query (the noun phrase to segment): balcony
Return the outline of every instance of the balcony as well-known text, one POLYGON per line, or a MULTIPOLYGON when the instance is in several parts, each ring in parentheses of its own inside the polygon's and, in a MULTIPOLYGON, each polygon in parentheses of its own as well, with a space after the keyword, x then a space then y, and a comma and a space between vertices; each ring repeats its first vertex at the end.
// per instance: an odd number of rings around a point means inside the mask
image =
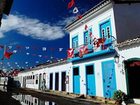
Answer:
POLYGON ((103 38, 99 38, 96 43, 94 40, 94 43, 84 44, 86 45, 81 45, 76 48, 72 49, 74 48, 69 49, 68 52, 68 57, 69 61, 74 62, 74 61, 78 61, 84 59, 95 57, 106 54, 113 53, 115 52, 114 43, 113 41, 109 41, 104 39, 103 41, 103 38))

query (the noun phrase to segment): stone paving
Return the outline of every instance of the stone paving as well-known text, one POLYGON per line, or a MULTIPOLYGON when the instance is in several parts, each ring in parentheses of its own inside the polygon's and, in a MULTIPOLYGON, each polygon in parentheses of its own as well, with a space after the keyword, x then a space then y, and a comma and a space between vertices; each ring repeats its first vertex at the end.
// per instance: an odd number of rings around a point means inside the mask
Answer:
MULTIPOLYGON (((76 102, 81 103, 81 105, 82 105, 84 104, 82 103, 86 103, 84 105, 87 105, 87 104, 92 105, 110 105, 108 104, 113 105, 115 104, 115 101, 113 100, 105 100, 104 98, 100 97, 93 97, 81 95, 76 95, 71 93, 56 91, 47 91, 49 90, 44 91, 33 89, 21 89, 20 92, 21 90, 25 92, 26 90, 27 94, 29 91, 30 93, 45 94, 50 96, 57 97, 58 98, 59 96, 60 100, 61 100, 60 96, 61 97, 68 100, 69 102, 69 100, 72 101, 76 102)), ((138 104, 127 104, 130 105, 140 105, 138 104)), ((125 105, 124 103, 123 105, 125 105)))

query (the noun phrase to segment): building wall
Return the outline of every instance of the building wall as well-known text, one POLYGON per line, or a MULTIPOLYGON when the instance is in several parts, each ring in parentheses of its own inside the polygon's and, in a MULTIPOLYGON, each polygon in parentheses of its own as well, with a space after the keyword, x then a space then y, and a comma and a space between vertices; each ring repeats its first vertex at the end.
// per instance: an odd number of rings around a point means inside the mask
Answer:
MULTIPOLYGON (((94 64, 94 70, 95 78, 96 92, 96 96, 100 96, 103 97, 103 86, 102 71, 102 64, 100 64, 104 61, 114 60, 114 57, 109 55, 107 55, 107 56, 95 58, 93 59, 80 61, 75 63, 73 63, 73 67, 79 67, 80 75, 80 94, 87 94, 86 85, 87 87, 86 80, 86 71, 85 69, 86 65, 93 64, 94 64)), ((70 76, 72 81, 72 83, 70 91, 73 92, 73 76, 72 73, 73 74, 71 70, 71 73, 72 76, 70 76)), ((117 73, 116 67, 115 69, 115 73, 117 73)), ((116 81, 118 81, 117 78, 116 81)))
MULTIPOLYGON (((19 78, 22 78, 22 79, 20 79, 21 87, 23 87, 23 76, 24 77, 26 78, 27 76, 33 76, 34 74, 35 78, 34 79, 30 79, 29 81, 26 79, 26 87, 29 88, 39 89, 39 74, 41 74, 46 73, 47 75, 47 70, 46 69, 48 68, 45 68, 41 69, 32 71, 28 71, 20 73, 18 75, 19 78), (36 75, 38 75, 38 84, 34 83, 36 82, 36 75)), ((47 80, 47 76, 46 74, 46 78, 47 80)))
MULTIPOLYGON (((21 84, 21 87, 23 87, 23 77, 32 76, 30 75, 35 75, 35 79, 34 80, 32 79, 31 81, 35 81, 30 83, 29 82, 28 83, 26 78, 26 89, 27 88, 39 89, 39 74, 40 74, 44 75, 42 74, 46 73, 46 88, 49 89, 50 73, 53 73, 53 90, 55 90, 55 82, 56 84, 55 79, 55 73, 59 73, 59 91, 63 91, 61 89, 62 82, 61 84, 62 77, 61 74, 62 72, 66 72, 66 76, 67 75, 71 74, 69 73, 72 65, 71 63, 67 63, 65 64, 57 65, 47 68, 48 67, 36 70, 29 71, 23 72, 18 74, 18 77, 22 79, 19 79, 21 84), (38 75, 38 84, 35 83, 36 79, 36 75, 38 75)), ((70 87, 71 89, 70 85, 66 84, 66 91, 69 91, 70 87)), ((71 83, 71 80, 68 82, 71 83)))
POLYGON ((130 4, 115 4, 114 7, 115 20, 116 26, 116 30, 117 38, 118 42, 121 42, 126 40, 131 39, 137 38, 140 34, 139 28, 140 26, 140 10, 139 12, 140 8, 140 3, 132 3, 130 4))
POLYGON ((131 45, 121 48, 119 48, 119 53, 120 57, 119 58, 119 62, 116 67, 117 67, 118 71, 118 80, 117 78, 118 82, 118 89, 120 89, 127 93, 127 88, 126 83, 127 85, 126 79, 125 70, 124 66, 123 61, 126 60, 133 58, 140 58, 140 52, 139 54, 140 50, 140 44, 136 44, 134 45, 135 44, 131 45), (124 74, 122 72, 123 70, 124 74))
POLYGON ((99 14, 94 16, 93 14, 93 18, 87 22, 82 23, 81 21, 81 25, 77 28, 76 28, 69 32, 70 34, 70 48, 72 48, 72 39, 73 37, 78 35, 78 41, 79 43, 77 44, 81 45, 84 44, 84 39, 83 35, 84 36, 83 34, 85 30, 85 25, 89 26, 88 27, 88 28, 92 28, 92 33, 96 38, 100 38, 100 34, 99 25, 100 24, 103 22, 104 22, 109 19, 110 19, 111 22, 112 34, 115 38, 116 36, 115 24, 114 19, 114 12, 112 8, 111 8, 107 10, 102 13, 99 14))
MULTIPOLYGON (((55 85, 56 81, 55 80, 55 73, 59 73, 59 91, 62 91, 61 87, 62 85, 61 80, 62 82, 62 74, 61 76, 62 72, 66 72, 66 76, 67 74, 68 76, 71 69, 72 65, 71 63, 66 63, 68 64, 64 64, 53 66, 48 68, 48 90, 49 88, 50 83, 49 85, 50 81, 49 83, 50 79, 50 75, 52 72, 53 76, 53 90, 55 90, 55 85)), ((69 91, 70 87, 71 86, 67 84, 66 87, 66 91, 69 91)), ((71 80, 69 80, 69 83, 71 83, 71 80)))
MULTIPOLYGON (((103 8, 100 11, 99 9, 99 14, 94 16, 94 13, 92 19, 83 23, 78 27, 70 31, 70 48, 72 48, 72 38, 78 35, 78 45, 80 45, 84 44, 84 34, 83 36, 85 29, 85 25, 89 26, 88 27, 88 28, 92 28, 92 33, 94 36, 94 37, 98 38, 102 37, 100 35, 100 29, 99 25, 106 21, 110 19, 111 24, 112 36, 116 37, 116 31, 114 17, 114 12, 112 7, 111 7, 107 9, 103 8)), ((73 67, 79 66, 80 76, 80 94, 87 94, 86 74, 85 69, 85 65, 92 64, 94 64, 95 79, 96 89, 96 96, 100 96, 103 97, 103 87, 102 70, 102 64, 101 64, 103 61, 114 60, 114 56, 112 55, 105 55, 101 57, 97 57, 86 59, 88 60, 82 60, 74 62, 73 63, 73 67)), ((73 70, 72 70, 70 76, 72 81, 71 83, 70 92, 73 92, 73 70)), ((116 79, 116 83, 118 83, 118 79, 120 74, 118 74, 116 66, 115 67, 115 72, 117 76, 116 79)), ((118 90, 118 85, 117 88, 118 90)))

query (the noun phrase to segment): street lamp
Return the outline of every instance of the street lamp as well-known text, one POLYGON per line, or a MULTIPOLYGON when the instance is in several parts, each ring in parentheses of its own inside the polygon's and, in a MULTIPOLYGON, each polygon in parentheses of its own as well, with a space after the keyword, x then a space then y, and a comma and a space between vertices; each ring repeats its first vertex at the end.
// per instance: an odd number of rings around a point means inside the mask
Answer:
POLYGON ((119 63, 119 56, 120 58, 119 54, 116 54, 114 57, 115 63, 119 63))

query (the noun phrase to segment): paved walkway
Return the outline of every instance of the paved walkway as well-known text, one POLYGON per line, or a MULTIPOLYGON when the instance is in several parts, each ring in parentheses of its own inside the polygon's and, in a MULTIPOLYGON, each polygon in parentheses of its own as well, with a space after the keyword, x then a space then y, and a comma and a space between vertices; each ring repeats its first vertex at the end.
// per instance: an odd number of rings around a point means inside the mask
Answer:
MULTIPOLYGON (((103 98, 91 97, 84 97, 84 95, 79 95, 81 96, 73 94, 69 94, 65 92, 53 91, 44 91, 32 89, 19 89, 19 92, 25 94, 23 93, 34 95, 32 96, 39 97, 39 99, 41 95, 41 97, 45 95, 47 96, 45 96, 47 100, 50 96, 49 102, 50 101, 52 101, 58 103, 61 101, 61 102, 64 101, 62 102, 66 101, 66 103, 70 101, 71 102, 76 102, 79 104, 73 104, 76 105, 104 105, 113 104, 116 102, 109 100, 111 101, 107 101, 108 104, 106 104, 104 99, 103 98)), ((66 105, 65 103, 64 105, 66 105)))
MULTIPOLYGON (((98 97, 92 97, 86 96, 86 97, 83 95, 79 95, 81 96, 73 94, 69 94, 65 92, 55 91, 43 91, 35 89, 29 89, 25 88, 27 89, 23 88, 25 89, 20 89, 20 92, 25 92, 27 95, 27 93, 32 94, 36 96, 40 95, 38 94, 42 95, 46 95, 50 97, 53 97, 54 100, 51 100, 55 102, 55 101, 59 102, 57 101, 61 101, 63 100, 61 99, 65 99, 62 101, 67 101, 66 102, 70 101, 80 103, 78 104, 76 105, 81 105, 79 104, 84 105, 82 104, 87 105, 110 105, 108 104, 114 105, 115 103, 115 101, 111 100, 105 100, 104 98, 98 97), (57 98, 54 98, 55 97, 57 98)), ((138 104, 127 104, 130 105, 140 105, 138 104)))

